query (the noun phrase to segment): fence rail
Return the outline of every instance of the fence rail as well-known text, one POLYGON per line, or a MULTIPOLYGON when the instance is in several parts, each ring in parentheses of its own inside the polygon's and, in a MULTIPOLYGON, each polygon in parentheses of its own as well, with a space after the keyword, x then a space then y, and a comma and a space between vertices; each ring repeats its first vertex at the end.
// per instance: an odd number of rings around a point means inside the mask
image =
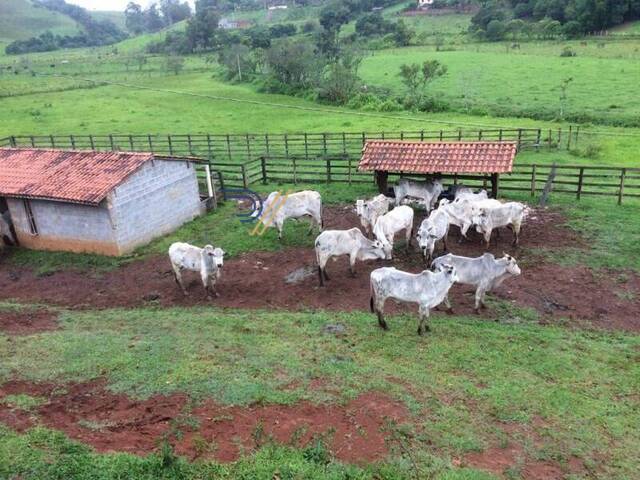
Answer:
MULTIPOLYGON (((372 175, 357 169, 364 141, 374 139, 429 140, 493 140, 516 141, 521 148, 569 147, 579 140, 579 128, 570 127, 569 131, 533 129, 500 129, 469 131, 440 131, 357 133, 352 132, 330 133, 214 135, 210 134, 184 135, 119 135, 13 136, 0 139, 0 146, 105 150, 142 151, 179 156, 192 156, 208 161, 211 171, 217 173, 219 187, 247 187, 258 182, 315 183, 373 183, 372 175)), ((640 168, 588 165, 556 165, 556 174, 551 184, 552 192, 575 195, 577 199, 590 195, 614 196, 621 204, 624 198, 640 198, 640 168)), ((528 164, 516 163, 512 173, 500 176, 500 189, 507 191, 528 192, 532 197, 541 194, 552 168, 552 164, 528 164)), ((444 176, 453 183, 463 182, 471 187, 486 188, 491 180, 489 176, 473 176, 460 174, 444 176)), ((394 180, 399 175, 390 175, 390 181, 394 180)))

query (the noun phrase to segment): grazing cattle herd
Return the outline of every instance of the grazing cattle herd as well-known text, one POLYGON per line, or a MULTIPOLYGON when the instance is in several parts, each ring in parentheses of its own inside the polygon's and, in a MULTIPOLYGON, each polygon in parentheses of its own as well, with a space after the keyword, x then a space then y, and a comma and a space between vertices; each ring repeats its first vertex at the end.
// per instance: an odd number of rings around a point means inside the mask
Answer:
MULTIPOLYGON (((446 193, 441 181, 420 182, 402 178, 394 188, 395 200, 381 194, 369 200, 356 200, 355 211, 367 236, 357 227, 346 230, 322 230, 322 202, 320 194, 314 191, 305 191, 283 195, 272 191, 256 215, 265 227, 277 227, 279 239, 286 219, 297 219, 307 216, 313 220, 309 233, 315 225, 321 231, 314 243, 320 287, 329 279, 326 272, 327 261, 342 256, 348 256, 351 276, 355 276, 355 262, 362 261, 393 258, 394 236, 400 232, 404 232, 407 250, 411 245, 415 211, 405 203, 416 203, 426 209, 428 216, 419 224, 416 239, 429 268, 415 274, 388 267, 372 270, 370 277, 370 309, 377 315, 379 324, 384 330, 388 328, 384 316, 384 302, 390 298, 402 302, 417 303, 419 307, 419 335, 429 330, 428 321, 430 310, 444 303, 450 313, 449 290, 454 283, 475 286, 475 311, 485 307, 485 294, 496 288, 506 279, 521 273, 515 258, 507 254, 497 260, 490 252, 475 258, 459 256, 447 253, 433 260, 437 242, 442 242, 443 250, 447 252, 447 238, 451 224, 459 228, 461 242, 473 226, 483 237, 488 249, 493 230, 506 226, 513 231, 513 245, 517 244, 522 223, 528 212, 526 206, 517 202, 503 202, 488 198, 487 191, 474 192, 470 188, 458 185, 450 187, 446 193)), ((210 245, 200 248, 183 243, 174 243, 168 250, 176 281, 186 295, 180 272, 184 269, 199 272, 208 296, 217 295, 215 285, 221 274, 224 252, 210 245)))

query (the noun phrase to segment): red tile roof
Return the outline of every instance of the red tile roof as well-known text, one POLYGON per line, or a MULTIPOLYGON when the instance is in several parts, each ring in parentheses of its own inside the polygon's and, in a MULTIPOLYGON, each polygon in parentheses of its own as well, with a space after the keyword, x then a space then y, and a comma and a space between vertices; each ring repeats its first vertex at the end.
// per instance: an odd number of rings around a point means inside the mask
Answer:
POLYGON ((68 151, 60 150, 0 148, 0 196, 45 199, 95 205, 99 204, 111 191, 146 162, 155 157, 149 153, 103 152, 87 151, 68 151))
POLYGON ((517 147, 515 142, 422 142, 373 140, 366 142, 359 165, 359 170, 368 171, 378 170, 395 172, 418 173, 495 173, 511 172, 514 158, 516 154, 517 147))

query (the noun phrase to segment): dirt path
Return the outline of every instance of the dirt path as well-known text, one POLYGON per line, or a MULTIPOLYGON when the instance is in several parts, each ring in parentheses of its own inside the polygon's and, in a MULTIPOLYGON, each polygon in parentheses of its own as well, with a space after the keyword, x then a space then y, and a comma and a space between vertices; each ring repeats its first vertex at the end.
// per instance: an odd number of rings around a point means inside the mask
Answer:
MULTIPOLYGON (((154 302, 164 306, 207 304, 227 307, 258 308, 353 310, 367 310, 369 298, 369 272, 375 268, 392 264, 401 269, 417 272, 424 268, 420 254, 413 249, 409 252, 399 251, 393 261, 377 261, 357 264, 357 278, 349 276, 347 258, 328 264, 330 280, 325 288, 319 288, 314 266, 315 261, 313 249, 290 249, 277 252, 254 252, 226 261, 219 287, 220 298, 208 302, 196 273, 185 273, 190 297, 184 297, 174 282, 168 259, 160 256, 129 264, 117 270, 100 275, 76 271, 60 271, 45 277, 35 276, 30 269, 4 266, 0 272, 0 298, 78 308, 134 307, 154 302), (297 282, 289 283, 292 273, 299 278, 297 282)), ((563 218, 552 211, 537 211, 527 222, 521 236, 521 248, 510 247, 511 235, 505 231, 490 251, 498 256, 504 251, 516 255, 523 272, 520 277, 508 280, 494 292, 494 297, 534 308, 543 315, 543 321, 552 321, 561 317, 598 327, 634 331, 640 331, 640 277, 634 274, 621 275, 617 272, 595 274, 586 267, 565 267, 549 262, 544 263, 534 255, 536 247, 553 248, 585 246, 576 233, 562 226, 563 218)), ((478 256, 484 252, 478 236, 473 234, 470 241, 457 244, 457 234, 450 232, 449 249, 459 255, 478 256)), ((456 313, 472 314, 473 299, 471 288, 454 285, 451 297, 456 313)), ((357 218, 347 208, 330 210, 328 228, 344 228, 357 224, 357 218)), ((395 306, 389 301, 389 312, 416 310, 413 306, 395 306)), ((481 316, 494 319, 495 312, 487 310, 481 316)))

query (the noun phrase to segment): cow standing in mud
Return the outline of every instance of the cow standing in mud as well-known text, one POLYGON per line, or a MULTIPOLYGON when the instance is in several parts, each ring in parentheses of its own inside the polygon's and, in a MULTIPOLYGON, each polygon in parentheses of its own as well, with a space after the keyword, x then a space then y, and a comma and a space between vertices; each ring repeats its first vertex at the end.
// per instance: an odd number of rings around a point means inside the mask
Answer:
MULTIPOLYGON (((298 219, 307 216, 311 217, 318 229, 318 231, 322 231, 322 202, 320 193, 316 191, 304 191, 288 194, 282 194, 276 191, 269 194, 269 195, 263 203, 259 219, 265 227, 275 227, 278 231, 278 238, 282 240, 282 231, 285 220, 290 219, 298 219)), ((309 234, 313 231, 313 223, 309 230, 309 234)))
POLYGON ((522 223, 527 213, 527 208, 524 204, 517 202, 509 202, 497 205, 488 205, 481 202, 474 205, 472 220, 475 225, 478 232, 483 235, 487 247, 489 249, 492 231, 497 228, 507 226, 513 231, 513 238, 512 245, 517 246, 522 223))
POLYGON ((378 218, 384 215, 388 212, 391 199, 382 194, 380 194, 370 200, 366 201, 360 199, 356 201, 356 212, 367 235, 370 235, 376 223, 378 218))
POLYGON ((389 298, 404 302, 417 303, 419 307, 419 321, 418 334, 422 335, 430 329, 427 323, 429 316, 430 310, 444 301, 450 288, 457 279, 455 267, 444 264, 439 271, 433 272, 426 270, 418 274, 413 274, 398 270, 392 267, 386 267, 377 269, 372 272, 370 278, 370 305, 371 311, 377 314, 379 324, 384 330, 388 330, 388 326, 384 318, 384 302, 389 298))
MULTIPOLYGON (((446 268, 452 264, 456 269, 458 279, 457 283, 468 285, 476 287, 474 312, 479 313, 480 307, 486 308, 485 301, 486 293, 491 291, 499 286, 508 278, 520 275, 521 271, 517 264, 516 259, 506 253, 502 258, 496 259, 491 253, 486 253, 478 258, 471 258, 449 254, 439 257, 432 263, 432 267, 436 270, 446 268)), ((447 308, 452 312, 452 308, 447 294, 444 301, 447 308)))
POLYGON ((443 190, 443 186, 440 180, 436 180, 428 182, 420 182, 404 178, 401 178, 394 187, 395 201, 396 206, 401 205, 405 198, 410 197, 418 200, 420 204, 423 204, 428 212, 433 211, 434 206, 443 190))
POLYGON ((376 238, 381 242, 384 247, 387 259, 391 259, 393 254, 393 247, 395 234, 400 231, 405 230, 406 246, 408 251, 411 244, 411 239, 413 228, 413 221, 414 213, 412 208, 407 206, 399 206, 377 219, 373 232, 376 238))
POLYGON ((324 286, 324 280, 329 280, 326 271, 326 265, 329 259, 335 257, 345 255, 349 255, 350 269, 351 276, 355 276, 355 266, 356 260, 365 261, 365 260, 384 259, 386 255, 381 242, 377 240, 371 240, 365 237, 358 228, 353 228, 349 230, 328 230, 321 233, 315 240, 315 250, 318 266, 318 270, 320 286, 324 286))
POLYGON ((417 237, 418 244, 422 251, 424 258, 428 263, 431 259, 435 249, 435 245, 439 240, 443 240, 444 250, 447 251, 447 239, 449 228, 449 218, 445 210, 440 208, 433 211, 421 224, 418 230, 417 237))
POLYGON ((169 249, 169 255, 175 278, 176 283, 180 286, 185 296, 189 295, 182 280, 182 270, 187 270, 199 272, 201 277, 202 282, 208 297, 215 296, 219 296, 215 288, 216 282, 220 278, 223 265, 223 259, 225 252, 220 248, 215 248, 211 245, 207 245, 203 248, 196 247, 187 243, 177 242, 171 245, 169 249))

